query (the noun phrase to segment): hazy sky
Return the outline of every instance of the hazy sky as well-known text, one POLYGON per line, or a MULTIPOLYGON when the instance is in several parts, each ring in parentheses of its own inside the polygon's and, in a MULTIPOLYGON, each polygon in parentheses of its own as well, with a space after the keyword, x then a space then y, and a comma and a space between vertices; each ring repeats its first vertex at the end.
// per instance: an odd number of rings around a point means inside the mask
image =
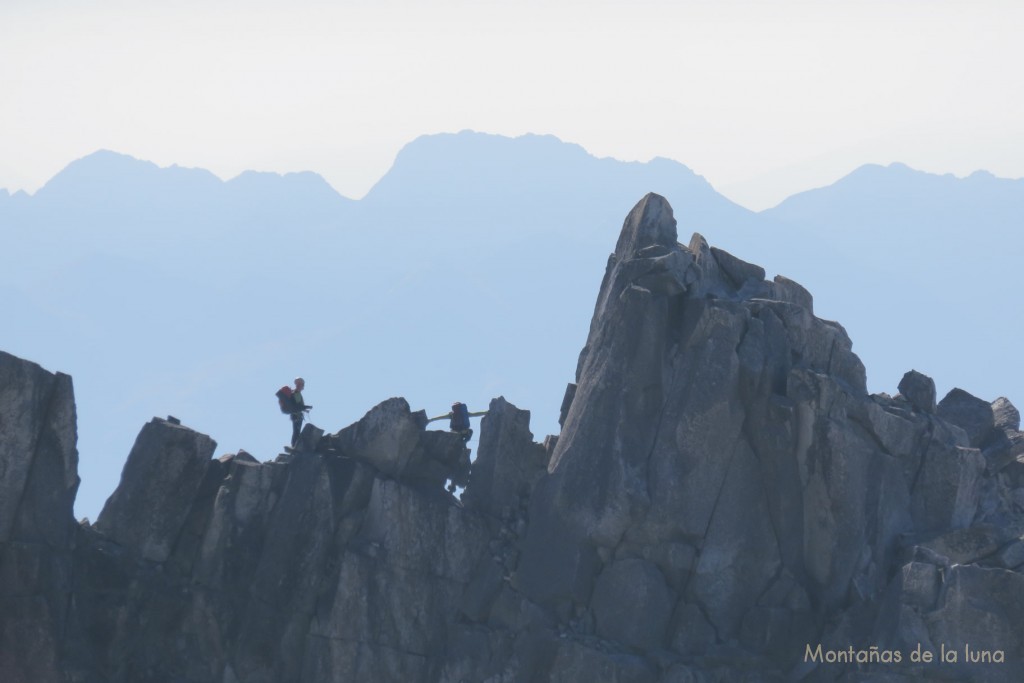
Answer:
POLYGON ((0 188, 34 190, 72 160, 104 147, 164 165, 200 166, 228 179, 246 169, 319 172, 344 195, 359 198, 386 172, 399 148, 421 134, 471 129, 499 134, 550 133, 599 155, 631 161, 667 156, 688 165, 727 195, 750 208, 766 208, 795 191, 829 183, 863 163, 901 161, 923 170, 964 175, 981 167, 1003 177, 1024 177, 1024 4, 1016 0, 761 1, 471 1, 327 0, 121 1, 0 0, 0 188))

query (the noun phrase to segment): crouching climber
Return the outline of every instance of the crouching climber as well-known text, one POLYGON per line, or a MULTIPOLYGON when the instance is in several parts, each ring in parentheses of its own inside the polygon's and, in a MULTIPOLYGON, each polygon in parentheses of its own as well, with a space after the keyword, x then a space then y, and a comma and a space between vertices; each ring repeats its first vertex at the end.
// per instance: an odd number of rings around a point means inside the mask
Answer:
MULTIPOLYGON (((452 409, 449 413, 428 419, 428 423, 439 420, 450 419, 449 430, 454 433, 459 434, 464 444, 468 443, 474 433, 470 426, 470 418, 486 415, 488 411, 469 412, 467 406, 459 401, 452 404, 452 409)), ((468 484, 469 472, 471 467, 470 452, 469 448, 464 448, 460 456, 459 461, 453 468, 448 487, 448 492, 455 492, 457 487, 464 487, 468 484)))
POLYGON ((467 407, 464 403, 458 402, 452 403, 452 409, 449 413, 429 419, 427 423, 444 419, 450 419, 449 431, 460 434, 464 443, 468 443, 474 433, 470 426, 470 418, 486 415, 488 411, 473 412, 469 412, 467 407))

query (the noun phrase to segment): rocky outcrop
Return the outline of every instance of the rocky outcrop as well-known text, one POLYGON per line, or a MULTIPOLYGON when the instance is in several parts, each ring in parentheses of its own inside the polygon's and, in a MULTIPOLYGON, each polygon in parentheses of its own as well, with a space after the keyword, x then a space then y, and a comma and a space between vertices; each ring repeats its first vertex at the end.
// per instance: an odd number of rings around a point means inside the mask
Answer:
POLYGON ((546 471, 548 454, 544 447, 534 442, 532 434, 529 429, 530 413, 516 408, 501 397, 491 401, 487 413, 482 419, 481 430, 480 452, 472 466, 469 486, 461 498, 468 508, 480 510, 494 517, 505 518, 516 516, 525 508, 531 492, 546 471))
POLYGON ((930 414, 936 412, 936 391, 935 384, 933 379, 912 369, 906 373, 898 386, 900 396, 909 402, 915 410, 923 411, 930 414))
POLYGON ((166 420, 154 419, 142 429, 124 467, 121 483, 102 510, 96 524, 96 529, 120 545, 136 548, 143 559, 159 562, 167 560, 179 536, 203 482, 216 445, 210 438, 166 420))
POLYGON ((481 422, 479 453, 472 462, 458 434, 426 430, 426 416, 398 397, 379 404, 356 423, 330 435, 308 424, 295 451, 263 464, 245 452, 213 459, 214 442, 174 421, 156 419, 143 427, 114 493, 94 526, 70 518, 75 487, 74 412, 69 379, 0 355, 0 628, 0 679, 14 681, 255 683, 289 681, 608 681, 666 683, 716 681, 1019 680, 1024 674, 1024 444, 1017 411, 1005 397, 990 403, 956 389, 937 404, 933 380, 913 370, 903 377, 897 397, 867 394, 864 370, 842 326, 814 316, 812 296, 802 286, 708 245, 699 234, 679 245, 672 210, 662 198, 649 194, 628 215, 600 289, 588 338, 562 406, 561 433, 537 444, 529 428, 529 414, 498 397, 481 422), (913 659, 914 650, 933 653, 931 661, 913 659))
POLYGON ((71 553, 74 530, 72 508, 78 486, 75 411, 71 377, 48 372, 36 365, 0 352, 0 680, 45 682, 62 680, 64 652, 71 646, 63 638, 69 627, 69 596, 72 584, 71 553))

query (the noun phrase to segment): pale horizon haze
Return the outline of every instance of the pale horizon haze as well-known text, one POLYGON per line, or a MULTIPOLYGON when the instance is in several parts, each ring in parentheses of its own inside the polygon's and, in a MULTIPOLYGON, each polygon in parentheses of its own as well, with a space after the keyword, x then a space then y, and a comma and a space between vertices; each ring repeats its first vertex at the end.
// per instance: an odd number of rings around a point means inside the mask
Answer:
POLYGON ((165 165, 203 167, 228 180, 245 170, 318 172, 345 197, 360 198, 387 172, 400 148, 421 135, 469 129, 502 135, 551 134, 597 155, 633 162, 664 156, 686 164, 732 200, 754 210, 769 208, 793 193, 829 184, 862 164, 902 162, 923 171, 965 176, 981 168, 1001 177, 1024 177, 1024 82, 1015 74, 1024 60, 1024 4, 1005 1, 717 2, 399 2, 205 2, 102 1, 85 4, 59 0, 13 0, 0 4, 0 188, 33 192, 73 160, 105 148, 165 165))

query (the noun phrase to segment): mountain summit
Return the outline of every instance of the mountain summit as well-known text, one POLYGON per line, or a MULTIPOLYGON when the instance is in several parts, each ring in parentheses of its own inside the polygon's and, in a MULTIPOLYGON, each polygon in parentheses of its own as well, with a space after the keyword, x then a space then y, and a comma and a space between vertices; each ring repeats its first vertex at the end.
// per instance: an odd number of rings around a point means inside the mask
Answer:
POLYGON ((59 207, 81 211, 98 210, 108 216, 126 210, 160 215, 168 211, 193 213, 198 216, 211 212, 221 214, 231 206, 242 208, 254 204, 262 208, 283 202, 293 211, 297 204, 314 205, 332 205, 336 211, 343 211, 345 204, 351 202, 337 193, 318 175, 312 172, 280 174, 248 171, 226 182, 204 169, 173 166, 162 168, 151 162, 107 150, 100 150, 71 163, 42 187, 31 197, 37 206, 47 206, 51 214, 59 207))
POLYGON ((551 135, 528 135, 512 138, 469 131, 422 136, 404 147, 397 156, 391 169, 370 191, 362 201, 370 207, 391 207, 405 205, 421 209, 454 205, 520 213, 541 211, 557 216, 595 205, 594 197, 605 195, 602 203, 618 199, 628 207, 638 194, 654 189, 692 207, 697 214, 694 220, 726 220, 741 221, 750 213, 717 193, 706 180, 682 164, 665 159, 657 159, 644 163, 595 158, 578 145, 566 143, 551 135))

